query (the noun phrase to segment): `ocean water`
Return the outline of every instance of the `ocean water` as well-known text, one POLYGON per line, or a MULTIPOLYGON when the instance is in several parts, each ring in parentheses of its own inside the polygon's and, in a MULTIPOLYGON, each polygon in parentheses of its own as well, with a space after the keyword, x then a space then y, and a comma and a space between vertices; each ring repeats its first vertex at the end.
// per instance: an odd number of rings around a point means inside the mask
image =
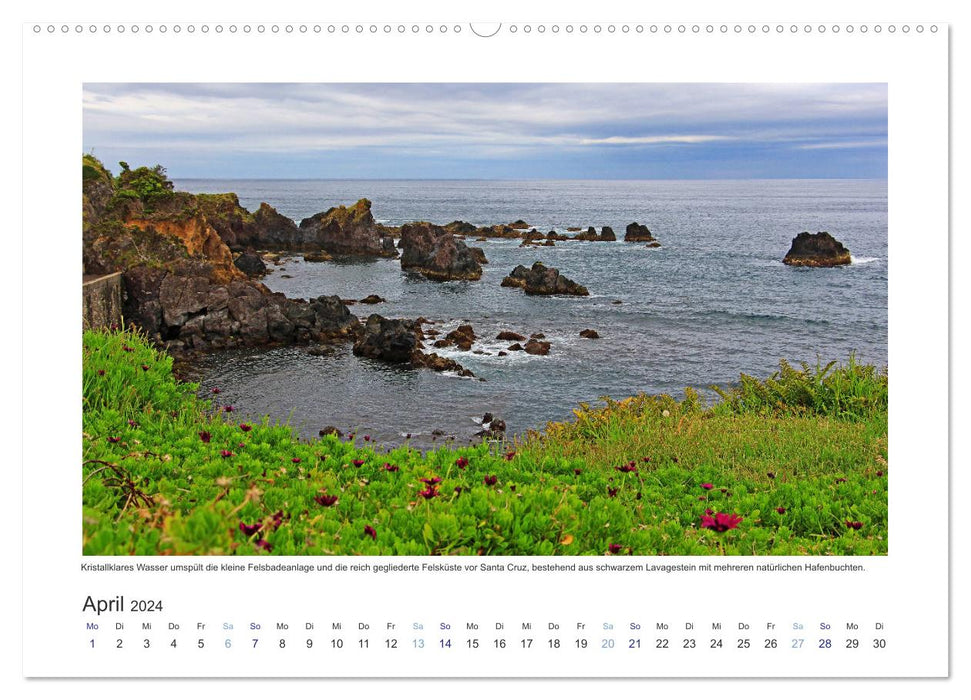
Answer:
POLYGON ((681 394, 686 386, 702 388, 736 382, 740 372, 768 377, 783 357, 791 362, 857 358, 883 367, 887 361, 887 186, 884 180, 643 181, 390 181, 181 180, 176 187, 193 192, 237 192, 242 205, 253 210, 264 200, 295 221, 338 204, 369 197, 375 219, 392 226, 421 219, 443 224, 459 219, 485 226, 523 219, 543 232, 575 226, 611 226, 620 239, 628 222, 645 223, 663 246, 655 250, 636 243, 558 242, 555 247, 520 248, 518 240, 467 241, 483 248, 489 260, 480 281, 436 283, 402 271, 397 260, 313 263, 290 259, 263 280, 268 287, 293 297, 381 295, 388 303, 350 308, 356 315, 438 319, 443 332, 470 322, 481 340, 474 348, 489 354, 437 349, 475 372, 477 380, 402 368, 354 357, 347 345, 317 357, 300 348, 226 352, 209 356, 199 366, 202 395, 218 385, 221 399, 248 417, 287 421, 308 438, 327 425, 369 436, 381 444, 400 444, 408 433, 418 448, 442 443, 436 429, 462 443, 475 437, 476 421, 486 410, 505 419, 511 434, 569 418, 577 403, 608 395, 617 399, 640 392, 681 394), (794 236, 801 231, 829 231, 853 252, 851 266, 829 269, 790 268, 780 263, 794 236), (531 297, 498 284, 518 263, 528 266, 539 260, 589 288, 590 297, 531 297), (544 334, 553 345, 548 357, 496 353, 510 343, 492 340, 500 330, 544 334), (600 340, 580 339, 580 330, 596 329, 600 340))

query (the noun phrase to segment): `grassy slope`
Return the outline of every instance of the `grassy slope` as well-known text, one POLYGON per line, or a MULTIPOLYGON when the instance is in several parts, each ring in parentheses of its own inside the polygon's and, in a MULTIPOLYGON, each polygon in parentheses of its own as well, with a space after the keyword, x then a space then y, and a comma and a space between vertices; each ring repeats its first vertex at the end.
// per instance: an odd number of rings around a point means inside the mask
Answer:
POLYGON ((386 453, 362 441, 346 442, 331 436, 310 442, 297 441, 288 427, 266 423, 243 429, 232 414, 195 398, 193 387, 173 379, 170 360, 130 334, 89 332, 84 335, 83 550, 85 554, 723 554, 885 554, 887 550, 887 441, 886 376, 851 365, 829 373, 783 369, 776 384, 744 378, 741 387, 713 409, 701 408, 691 393, 680 403, 669 397, 636 397, 598 409, 580 407, 575 422, 551 425, 514 446, 444 448, 424 455, 404 447, 386 453), (737 527, 722 533, 700 527, 705 509, 743 517, 737 527))

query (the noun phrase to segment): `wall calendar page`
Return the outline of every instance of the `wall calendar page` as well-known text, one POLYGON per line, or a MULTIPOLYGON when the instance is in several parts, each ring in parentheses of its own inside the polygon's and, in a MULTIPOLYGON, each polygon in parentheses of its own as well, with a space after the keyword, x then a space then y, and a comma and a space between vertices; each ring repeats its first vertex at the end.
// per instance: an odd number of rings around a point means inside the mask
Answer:
POLYGON ((22 51, 23 562, 21 680, 25 698, 73 690, 167 695, 225 690, 247 697, 284 692, 492 693, 553 687, 565 692, 861 693, 904 679, 941 698, 956 692, 950 580, 951 529, 950 386, 950 164, 952 24, 916 6, 901 15, 787 21, 785 8, 676 17, 646 6, 562 11, 404 7, 161 13, 38 12, 18 26, 22 51))

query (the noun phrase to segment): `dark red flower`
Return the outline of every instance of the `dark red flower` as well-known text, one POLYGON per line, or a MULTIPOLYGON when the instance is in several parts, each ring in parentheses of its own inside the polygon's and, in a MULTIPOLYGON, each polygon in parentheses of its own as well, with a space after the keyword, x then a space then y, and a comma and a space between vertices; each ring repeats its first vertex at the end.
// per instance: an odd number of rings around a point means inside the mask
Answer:
POLYGON ((107 436, 107 441, 112 444, 120 442, 121 438, 113 436, 109 436, 108 438, 107 436))
POLYGON ((272 545, 267 542, 266 540, 261 538, 255 541, 254 544, 257 548, 262 548, 268 552, 272 551, 272 545))
POLYGON ((215 395, 220 393, 220 389, 217 387, 213 387, 211 391, 211 393, 215 395))
POLYGON ((713 484, 709 483, 703 483, 702 482, 701 487, 706 490, 710 490, 714 488, 713 484))
POLYGON ((295 457, 291 459, 291 461, 292 463, 297 464, 301 462, 301 458, 297 457, 295 457))
POLYGON ((776 508, 776 512, 780 514, 782 514, 786 512, 786 511, 785 507, 780 506, 776 508))
POLYGON ((364 534, 370 537, 376 541, 377 533, 375 529, 369 525, 364 526, 364 534))
POLYGON ((855 530, 859 530, 863 527, 863 523, 858 521, 846 521, 846 525, 847 527, 855 530))
POLYGON ((233 457, 234 453, 228 450, 221 450, 220 454, 222 458, 226 458, 233 457))
POLYGON ((701 528, 711 529, 717 532, 724 532, 728 530, 736 528, 743 519, 742 516, 718 512, 713 517, 706 515, 701 518, 701 528))
POLYGON ((122 351, 130 353, 134 351, 134 348, 126 345, 127 344, 123 344, 122 347, 122 351))
POLYGON ((237 445, 237 447, 241 449, 245 447, 245 443, 243 442, 239 442, 237 445))
POLYGON ((624 473, 630 473, 638 471, 636 467, 633 462, 628 464, 624 465, 614 468, 618 471, 624 473))
POLYGON ((211 439, 211 433, 207 431, 202 431, 198 433, 200 440, 205 443, 209 443, 211 439))
POLYGON ((143 371, 147 371, 150 369, 149 365, 145 364, 143 364, 142 363, 141 368, 143 371))
POLYGON ((455 460, 455 465, 461 469, 463 469, 469 465, 469 461, 466 457, 461 457, 455 460))
POLYGON ((128 420, 128 423, 129 427, 133 428, 137 428, 140 424, 136 421, 132 420, 128 420))
POLYGON ((773 479, 775 479, 775 473, 773 472, 768 472, 767 474, 768 478, 773 479))
POLYGON ((846 478, 840 477, 836 479, 835 478, 835 483, 839 484, 840 483, 844 483, 848 480, 846 478))
POLYGON ((429 486, 433 486, 438 484, 442 482, 442 479, 438 477, 433 477, 429 478, 422 478, 418 480, 424 483, 429 486))
POLYGON ((612 498, 616 496, 618 492, 618 488, 610 487, 608 489, 608 496, 612 498))
POLYGON ((280 510, 272 515, 273 521, 273 525, 274 529, 278 529, 282 524, 285 520, 289 520, 289 515, 284 516, 284 511, 280 510))
POLYGON ((104 369, 100 369, 96 371, 99 376, 104 376, 106 372, 105 371, 104 369))
POLYGON ((883 471, 877 471, 876 474, 876 476, 881 477, 883 476, 883 471))
POLYGON ((371 439, 369 435, 365 435, 364 438, 364 439, 367 443, 371 439))
POLYGON ((246 537, 250 537, 259 531, 262 527, 262 523, 257 522, 251 525, 248 525, 240 521, 239 528, 240 530, 246 537))
POLYGON ((365 460, 356 459, 351 461, 354 466, 359 468, 365 464, 365 460))
POLYGON ((225 405, 223 408, 224 412, 232 412, 236 409, 231 405, 225 405))
POLYGON ((314 501, 320 505, 325 507, 329 507, 335 505, 338 501, 338 496, 334 495, 329 495, 325 493, 320 495, 314 496, 314 501))
POLYGON ((648 457, 643 457, 642 460, 642 462, 650 462, 652 458, 648 457))
POLYGON ((239 427, 244 432, 248 432, 252 430, 252 426, 250 424, 242 423, 241 423, 239 427))
POLYGON ((496 475, 488 475, 484 477, 484 484, 488 486, 492 486, 496 485, 498 480, 496 475))
POLYGON ((711 508, 707 508, 705 511, 705 514, 710 516, 714 514, 714 512, 711 508))
POLYGON ((463 489, 461 486, 456 486, 454 490, 456 495, 460 495, 463 489))
POLYGON ((435 497, 439 495, 438 490, 434 486, 430 486, 426 489, 421 491, 417 494, 421 496, 427 500, 435 497))
POLYGON ((385 463, 383 466, 384 470, 390 472, 395 472, 399 471, 399 466, 388 463, 385 463))
POLYGON ((507 452, 504 456, 507 461, 510 461, 515 457, 516 453, 515 451, 509 451, 511 452, 507 452))
POLYGON ((612 554, 618 554, 622 549, 622 545, 613 543, 608 545, 608 551, 612 554))

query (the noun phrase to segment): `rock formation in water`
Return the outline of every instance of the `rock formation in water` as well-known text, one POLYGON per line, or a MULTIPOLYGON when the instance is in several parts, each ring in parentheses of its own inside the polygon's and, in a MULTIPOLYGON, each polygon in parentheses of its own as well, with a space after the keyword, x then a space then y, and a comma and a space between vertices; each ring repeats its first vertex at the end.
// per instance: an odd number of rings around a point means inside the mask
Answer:
POLYGON ((392 235, 386 235, 386 231, 377 225, 371 212, 371 201, 362 199, 350 207, 338 206, 304 219, 300 222, 299 229, 305 245, 316 246, 333 255, 389 257, 398 257, 392 235))
POLYGON ((484 258, 484 253, 479 249, 470 248, 462 242, 455 239, 454 235, 444 228, 427 222, 419 222, 402 226, 400 244, 402 252, 401 263, 402 269, 419 272, 427 278, 435 281, 458 280, 477 280, 481 278, 482 270, 479 260, 484 258))
POLYGON ((790 249, 782 261, 787 265, 794 266, 819 267, 832 267, 851 264, 851 252, 827 232, 821 232, 814 234, 807 232, 801 232, 793 239, 790 249))
POLYGON ((652 242, 656 240, 651 233, 647 226, 635 222, 627 225, 624 238, 625 242, 652 242))
POLYGON ((563 295, 588 296, 589 292, 585 287, 561 275, 557 268, 548 267, 537 261, 529 270, 523 266, 518 266, 502 281, 501 286, 523 288, 527 295, 563 295))

